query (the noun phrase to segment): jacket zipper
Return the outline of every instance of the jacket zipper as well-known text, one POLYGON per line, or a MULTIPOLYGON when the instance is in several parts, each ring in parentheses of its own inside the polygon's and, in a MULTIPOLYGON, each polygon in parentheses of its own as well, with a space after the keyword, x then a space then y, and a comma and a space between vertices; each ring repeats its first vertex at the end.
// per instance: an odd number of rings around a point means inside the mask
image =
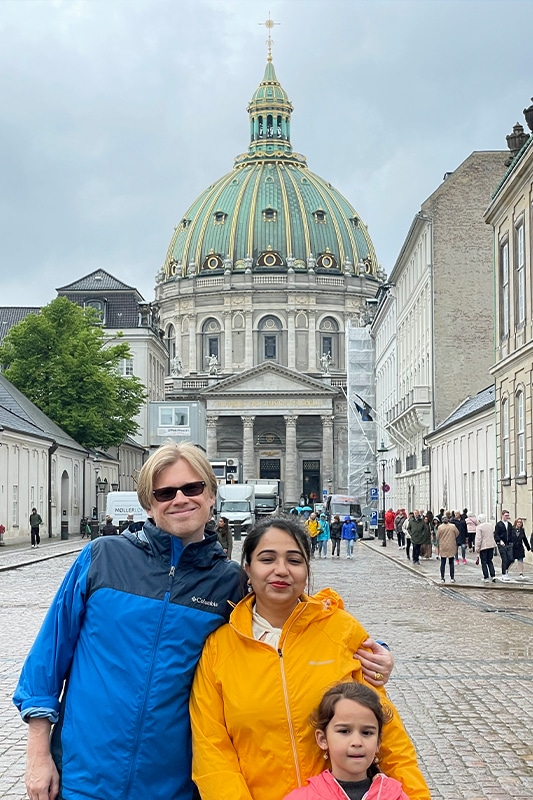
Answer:
MULTIPOLYGON (((283 647, 280 640, 277 652, 279 660, 283 691, 286 709, 286 716, 288 724, 294 763, 298 785, 302 787, 302 778, 299 763, 297 746, 292 719, 288 692, 285 671, 283 653, 283 647)), ((307 604, 302 602, 300 605, 301 610, 294 618, 282 637, 284 641, 288 636, 293 624, 300 615, 307 604)))
POLYGON ((146 682, 146 686, 138 722, 135 742, 133 747, 128 778, 126 785, 125 797, 128 798, 132 787, 134 769, 136 765, 140 742, 141 734, 144 724, 145 719, 147 698, 155 666, 156 656, 158 650, 164 618, 165 618, 171 595, 171 590, 176 568, 179 560, 179 555, 172 536, 171 539, 171 564, 168 576, 168 582, 162 606, 151 656, 150 666, 146 682))

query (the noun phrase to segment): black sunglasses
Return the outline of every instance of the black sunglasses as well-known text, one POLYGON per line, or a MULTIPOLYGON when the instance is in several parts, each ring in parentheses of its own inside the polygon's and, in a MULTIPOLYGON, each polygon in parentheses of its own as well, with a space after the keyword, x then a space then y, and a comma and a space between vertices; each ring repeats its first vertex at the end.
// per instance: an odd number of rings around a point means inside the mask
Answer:
POLYGON ((206 485, 204 481, 197 481, 195 482, 188 483, 178 487, 165 487, 153 490, 152 494, 158 502, 163 502, 173 500, 176 496, 177 492, 180 490, 185 497, 193 497, 202 494, 206 485))

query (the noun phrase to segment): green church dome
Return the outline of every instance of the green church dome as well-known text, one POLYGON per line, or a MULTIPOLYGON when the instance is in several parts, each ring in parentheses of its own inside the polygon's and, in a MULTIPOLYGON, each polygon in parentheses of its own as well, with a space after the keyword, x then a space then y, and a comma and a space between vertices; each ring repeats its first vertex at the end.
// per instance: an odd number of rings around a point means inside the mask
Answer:
POLYGON ((304 156, 293 152, 290 140, 290 121, 293 108, 277 77, 269 54, 264 76, 249 105, 250 141, 248 152, 237 157, 232 171, 207 188, 189 208, 175 229, 163 268, 164 280, 222 271, 284 272, 288 270, 359 274, 377 277, 378 264, 369 234, 354 208, 332 185, 309 170, 304 156))

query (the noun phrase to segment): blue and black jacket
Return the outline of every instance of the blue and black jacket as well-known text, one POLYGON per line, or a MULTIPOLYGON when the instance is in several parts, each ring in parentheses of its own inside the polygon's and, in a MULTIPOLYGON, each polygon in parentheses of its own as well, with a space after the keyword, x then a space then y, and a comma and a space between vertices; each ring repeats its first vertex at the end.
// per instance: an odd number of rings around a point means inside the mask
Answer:
POLYGON ((158 529, 150 519, 139 531, 126 531, 120 536, 99 538, 84 549, 66 575, 22 669, 14 700, 23 717, 45 716, 53 721, 52 753, 61 777, 61 800, 189 800, 192 796, 190 730, 188 703, 193 676, 206 636, 228 619, 231 608, 242 596, 244 583, 238 563, 227 560, 215 534, 207 533, 203 540, 183 547, 180 540, 158 529))

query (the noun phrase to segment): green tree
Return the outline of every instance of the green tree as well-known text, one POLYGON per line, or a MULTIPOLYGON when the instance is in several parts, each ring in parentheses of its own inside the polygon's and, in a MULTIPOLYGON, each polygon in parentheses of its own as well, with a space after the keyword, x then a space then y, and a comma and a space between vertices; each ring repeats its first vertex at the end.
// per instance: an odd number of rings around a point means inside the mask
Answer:
POLYGON ((9 331, 0 347, 0 362, 5 377, 67 433, 85 447, 105 448, 122 443, 126 436, 135 433, 138 427, 134 419, 141 407, 146 395, 142 382, 135 376, 122 377, 118 368, 121 360, 132 357, 127 342, 106 346, 103 330, 98 324, 98 313, 92 308, 83 308, 60 296, 42 309, 39 315, 31 314, 9 331))

